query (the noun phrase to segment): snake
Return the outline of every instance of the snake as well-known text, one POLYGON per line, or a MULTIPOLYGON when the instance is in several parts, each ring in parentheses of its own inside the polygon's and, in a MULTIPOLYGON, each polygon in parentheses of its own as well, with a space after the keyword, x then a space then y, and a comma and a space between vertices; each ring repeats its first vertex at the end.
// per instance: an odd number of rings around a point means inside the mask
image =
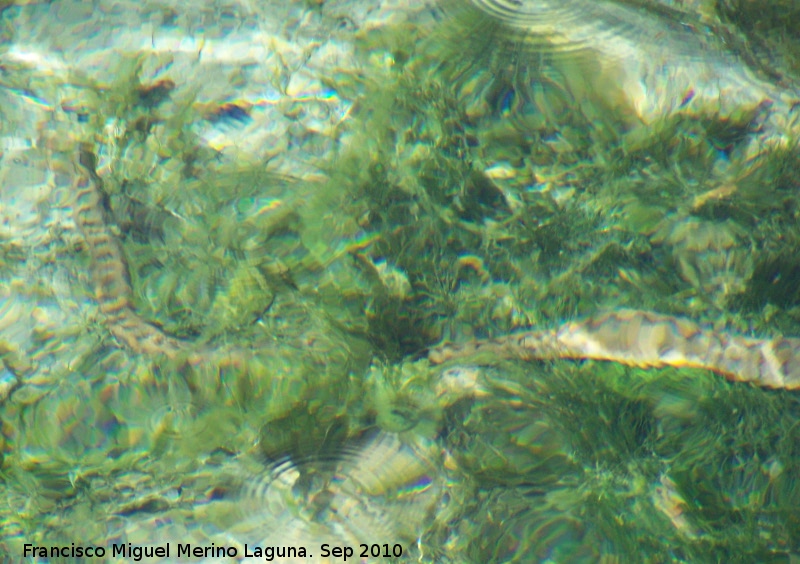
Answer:
POLYGON ((103 181, 96 171, 97 159, 89 143, 81 143, 77 149, 76 166, 77 173, 74 221, 86 245, 86 249, 91 261, 91 275, 95 298, 108 330, 117 341, 135 353, 150 356, 158 356, 195 366, 204 362, 236 362, 243 352, 213 346, 200 350, 190 341, 181 339, 167 333, 160 327, 146 320, 135 309, 129 266, 119 237, 114 233, 109 194, 105 189, 103 181))
POLYGON ((709 370, 737 382, 747 382, 766 388, 794 390, 800 388, 800 339, 787 337, 761 338, 748 337, 710 329, 688 319, 639 310, 614 310, 579 320, 567 322, 551 329, 524 331, 493 339, 477 340, 461 344, 446 344, 429 350, 428 357, 433 364, 441 364, 451 360, 471 357, 480 353, 489 353, 498 357, 532 360, 565 359, 610 361, 643 368, 672 367, 689 367, 709 370))
MULTIPOLYGON (((463 344, 445 344, 431 349, 427 356, 433 365, 486 352, 499 357, 514 357, 529 360, 566 359, 584 359, 608 361, 645 368, 670 366, 706 369, 738 382, 748 382, 768 388, 800 389, 800 339, 787 337, 757 338, 731 334, 706 328, 688 319, 640 310, 617 310, 605 312, 582 320, 571 321, 551 329, 528 330, 493 339, 471 341, 463 344)), ((120 342, 136 353, 185 359, 193 365, 213 357, 216 350, 201 352, 192 350, 189 342, 171 336, 136 313, 127 261, 119 238, 114 234, 108 195, 96 170, 96 157, 87 145, 81 145, 78 151, 78 171, 75 222, 85 241, 92 261, 91 272, 96 300, 111 334, 120 342)))

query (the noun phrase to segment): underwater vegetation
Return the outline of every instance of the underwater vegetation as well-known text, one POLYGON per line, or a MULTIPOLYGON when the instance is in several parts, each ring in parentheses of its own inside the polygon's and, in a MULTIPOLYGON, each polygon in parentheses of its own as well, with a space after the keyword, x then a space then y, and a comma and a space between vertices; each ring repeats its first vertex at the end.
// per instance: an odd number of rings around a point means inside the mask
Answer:
MULTIPOLYGON (((120 60, 113 85, 80 78, 87 121, 47 149, 53 165, 71 179, 75 225, 83 234, 64 239, 54 253, 69 268, 76 301, 85 297, 84 324, 41 332, 32 351, 0 344, 0 359, 10 375, 2 409, 3 547, 24 541, 104 540, 110 529, 143 540, 265 542, 276 534, 308 543, 320 522, 344 531, 349 543, 394 536, 421 562, 789 561, 800 551, 798 416, 795 394, 729 382, 696 366, 749 377, 740 358, 723 365, 699 362, 694 367, 637 368, 635 364, 687 364, 676 353, 698 333, 707 349, 730 334, 779 339, 800 334, 797 187, 800 185, 800 154, 788 129, 773 143, 787 96, 765 113, 760 99, 769 88, 789 92, 795 64, 770 42, 792 41, 792 30, 770 15, 750 28, 745 7, 725 2, 690 21, 761 41, 746 57, 714 44, 710 57, 734 62, 744 78, 729 105, 704 104, 700 91, 688 104, 639 106, 621 94, 619 67, 603 68, 612 48, 580 50, 580 64, 489 3, 446 2, 433 28, 406 23, 359 31, 352 38, 360 68, 332 70, 325 85, 353 105, 335 129, 335 150, 297 165, 293 175, 278 154, 232 162, 197 132, 207 124, 246 125, 253 109, 244 103, 198 101, 176 81, 147 79, 148 54, 120 60), (526 327, 546 339, 582 339, 567 353, 525 363, 526 327), (763 44, 781 78, 751 66, 763 44), (596 324, 574 322, 609 310, 596 324), (623 364, 557 358, 622 360, 623 364)), ((674 30, 675 13, 650 3, 600 3, 587 27, 631 43, 641 41, 640 18, 610 20, 601 7, 627 15, 640 4, 652 5, 641 18, 674 30)), ((3 269, 21 269, 18 248, 3 241, 3 269)), ((568 8, 587 4, 539 2, 572 15, 568 8)), ((281 108, 289 117, 301 113, 301 104, 281 108)))
POLYGON ((800 9, 795 3, 788 1, 769 2, 757 9, 750 3, 740 0, 724 0, 718 3, 717 11, 722 21, 731 26, 732 30, 741 30, 746 34, 751 58, 760 63, 760 67, 778 79, 790 82, 796 79, 800 64, 795 46, 798 39, 798 23, 800 19, 800 9))
MULTIPOLYGON (((793 508, 773 497, 773 487, 792 489, 792 473, 782 473, 792 439, 780 438, 781 461, 763 452, 787 427, 769 425, 769 414, 778 409, 791 429, 797 413, 791 393, 765 394, 706 379, 692 369, 645 371, 589 363, 573 369, 549 362, 520 367, 520 386, 527 388, 551 370, 582 385, 556 425, 573 416, 571 431, 553 441, 553 456, 583 467, 560 490, 547 483, 566 470, 560 461, 546 477, 526 468, 515 475, 514 446, 505 445, 499 435, 523 442, 523 426, 541 421, 542 403, 561 405, 549 390, 533 400, 515 386, 505 408, 497 390, 511 369, 494 355, 517 336, 476 351, 470 338, 497 336, 524 325, 555 326, 563 319, 630 306, 691 317, 729 334, 798 335, 795 300, 797 148, 792 135, 772 146, 758 127, 761 80, 753 70, 753 102, 722 111, 714 106, 666 114, 645 124, 631 124, 623 111, 594 98, 584 76, 555 56, 503 38, 482 15, 472 15, 445 30, 433 71, 404 51, 395 68, 397 82, 381 81, 391 102, 385 102, 379 90, 360 103, 353 119, 368 116, 369 134, 356 145, 371 149, 353 156, 349 185, 355 185, 366 229, 380 234, 371 250, 382 264, 398 266, 415 291, 429 300, 418 316, 430 315, 436 334, 461 344, 470 352, 451 359, 443 372, 474 392, 474 401, 445 414, 445 431, 474 485, 475 503, 464 514, 485 511, 500 527, 462 526, 451 540, 475 560, 506 561, 528 557, 594 561, 602 554, 638 554, 644 560, 782 559, 798 549, 789 540, 798 520, 793 508), (426 99, 428 79, 443 90, 450 119, 418 127, 426 108, 414 106, 413 115, 404 116, 405 105, 426 99), (460 58, 447 45, 464 30, 486 41, 460 58), (489 371, 482 386, 446 371, 489 371), (616 376, 642 381, 631 396, 613 383, 616 376), (497 475, 526 483, 517 491, 495 485, 497 475), (390 222, 403 237, 393 245, 383 226, 390 222), (506 427, 493 423, 501 414, 520 417, 506 427), (644 471, 633 452, 658 463, 644 471), (467 456, 462 448, 475 442, 486 447, 467 456), (666 451, 647 442, 677 440, 666 451), (741 545, 728 533, 750 531, 741 545), (616 400, 600 391, 607 384, 616 390, 616 400), (726 389, 723 398, 700 388, 726 389), (372 164, 382 154, 392 167, 372 164), (438 182, 426 182, 431 169, 438 182)), ((413 316, 414 297, 398 309, 393 301, 385 316, 413 316)), ((638 355, 627 341, 612 357, 638 355)), ((538 443, 529 462, 549 459, 538 443)), ((391 322, 371 325, 382 331, 398 326, 391 322)), ((370 49, 386 39, 371 37, 370 49)))

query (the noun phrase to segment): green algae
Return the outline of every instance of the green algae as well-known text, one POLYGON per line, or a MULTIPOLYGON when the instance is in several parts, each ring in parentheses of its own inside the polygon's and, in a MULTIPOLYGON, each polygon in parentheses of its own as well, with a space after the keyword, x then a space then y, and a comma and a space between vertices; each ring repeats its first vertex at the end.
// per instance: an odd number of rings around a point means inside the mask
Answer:
MULTIPOLYGON (((489 335, 507 331, 481 302, 498 297, 489 288, 508 287, 525 319, 534 323, 621 305, 687 314, 740 330, 799 332, 793 306, 795 225, 791 225, 795 199, 786 189, 797 184, 796 146, 767 150, 751 163, 733 161, 719 169, 721 155, 736 152, 754 115, 752 107, 732 116, 677 116, 634 130, 610 126, 602 144, 567 129, 565 145, 536 146, 555 131, 575 126, 575 116, 595 116, 585 105, 562 112, 543 112, 538 123, 499 119, 494 129, 482 127, 455 81, 453 96, 434 108, 416 107, 402 136, 396 129, 397 105, 378 101, 361 107, 381 142, 367 153, 383 155, 386 147, 418 145, 385 157, 391 164, 354 165, 357 195, 366 197, 363 225, 381 234, 390 223, 404 237, 378 238, 371 252, 400 266, 424 301, 402 304, 400 326, 407 331, 406 317, 434 324, 433 335, 489 335), (723 291, 703 283, 711 274, 681 269, 699 242, 687 230, 701 223, 712 241, 733 234, 734 255, 707 243, 711 262, 724 255, 731 280, 723 291), (574 188, 566 199, 548 189, 529 190, 534 174, 574 188), (452 128, 416 126, 419 116, 433 113, 459 116, 452 128), (508 162, 515 173, 510 180, 483 177, 483 163, 508 162), (458 266, 466 253, 486 272, 465 277, 458 266), (445 158, 454 147, 467 152, 456 163, 445 158), (438 172, 436 186, 425 183, 429 170, 438 172), (676 235, 668 240, 656 233, 667 226, 676 235), (469 187, 476 174, 486 189, 469 187), (408 181, 406 166, 419 172, 408 181), (440 136, 427 140, 428 130, 440 136)), ((508 398, 496 387, 486 396, 444 409, 444 435, 460 464, 458 507, 475 525, 458 528, 455 552, 474 561, 527 561, 533 557, 575 561, 631 557, 654 561, 787 560, 796 552, 796 496, 786 464, 796 464, 793 449, 797 412, 790 392, 771 392, 730 384, 699 370, 641 371, 598 362, 576 367, 564 362, 512 367, 479 356, 472 361, 492 366, 489 381, 514 378, 528 391, 542 378, 548 382, 540 397, 525 393, 508 398), (525 445, 530 436, 545 437, 535 448, 525 445)), ((426 73, 407 84, 408 64, 387 93, 371 91, 370 101, 383 95, 423 100, 431 90, 426 73)), ((500 92, 513 90, 498 68, 492 74, 500 92)), ((383 333, 397 321, 371 325, 383 333)), ((482 121, 490 122, 505 110, 499 108, 482 121)), ((563 104, 563 93, 554 90, 555 102, 563 104)), ((397 303, 386 303, 394 317, 397 303)))
MULTIPOLYGON (((569 98, 552 83, 535 89, 542 113, 508 110, 501 101, 517 86, 506 76, 496 80, 493 111, 477 118, 464 84, 450 80, 464 70, 438 66, 398 33, 390 39, 366 36, 361 50, 386 49, 397 65, 370 69, 365 77, 341 76, 334 81, 341 91, 361 91, 350 146, 321 165, 329 177, 321 187, 265 173, 261 164, 218 169, 184 132, 192 112, 166 119, 158 152, 149 126, 160 105, 124 73, 104 115, 140 124, 113 148, 116 152, 167 159, 153 178, 148 169, 118 167, 108 186, 130 264, 138 312, 167 331, 194 342, 252 349, 244 361, 188 367, 168 360, 122 357, 97 323, 78 336, 84 354, 53 389, 14 397, 4 408, 4 479, 14 490, 37 491, 37 499, 20 525, 32 537, 56 499, 76 518, 88 518, 88 507, 106 495, 118 515, 188 511, 190 503, 172 503, 167 493, 178 483, 202 500, 214 483, 206 476, 188 485, 185 479, 255 449, 268 459, 331 452, 371 427, 438 438, 452 456, 450 504, 420 538, 432 555, 470 561, 589 561, 638 558, 653 561, 777 560, 798 552, 797 407, 791 393, 731 384, 703 371, 670 369, 647 371, 602 363, 524 363, 471 358, 482 374, 483 394, 450 397, 433 392, 441 374, 423 361, 408 361, 443 338, 466 340, 622 305, 685 314, 730 327, 800 334, 795 287, 797 148, 771 150, 754 162, 715 172, 721 148, 737 144, 751 113, 722 119, 679 116, 633 129, 597 121, 606 109, 569 98), (689 259, 679 241, 656 235, 665 222, 678 233, 694 220, 716 233, 731 229, 755 265, 732 271, 742 285, 719 298, 703 282, 704 272, 682 276, 679 265, 689 259), (146 471, 150 495, 132 502, 109 483, 146 471), (514 175, 492 178, 485 169, 497 162, 508 163, 514 175), (736 189, 694 204, 725 181, 736 189)), ((224 507, 210 520, 225 521, 224 507)), ((67 527, 63 538, 81 536, 67 527)))

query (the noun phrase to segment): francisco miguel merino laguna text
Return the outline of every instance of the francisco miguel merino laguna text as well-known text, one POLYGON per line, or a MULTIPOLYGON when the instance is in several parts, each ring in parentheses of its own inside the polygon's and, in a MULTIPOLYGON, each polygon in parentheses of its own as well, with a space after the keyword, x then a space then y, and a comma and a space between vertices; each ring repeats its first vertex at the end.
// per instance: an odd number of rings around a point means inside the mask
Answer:
MULTIPOLYGON (((77 545, 73 542, 69 545, 45 546, 26 543, 23 547, 23 557, 54 558, 104 558, 107 553, 107 548, 94 545, 77 545)), ((160 545, 138 546, 131 543, 118 543, 110 546, 110 557, 129 558, 136 562, 146 558, 168 558, 172 556, 171 542, 160 545)), ((193 546, 188 543, 177 543, 177 557, 216 558, 228 557, 235 558, 239 556, 237 547, 229 546, 218 546, 213 543, 207 546, 193 546)), ((298 557, 312 557, 303 546, 290 546, 278 547, 272 546, 262 547, 256 546, 250 547, 245 543, 243 557, 262 557, 266 561, 271 561, 275 558, 298 557)), ((326 543, 320 546, 323 556, 340 557, 344 562, 355 553, 352 547, 332 547, 326 543)))

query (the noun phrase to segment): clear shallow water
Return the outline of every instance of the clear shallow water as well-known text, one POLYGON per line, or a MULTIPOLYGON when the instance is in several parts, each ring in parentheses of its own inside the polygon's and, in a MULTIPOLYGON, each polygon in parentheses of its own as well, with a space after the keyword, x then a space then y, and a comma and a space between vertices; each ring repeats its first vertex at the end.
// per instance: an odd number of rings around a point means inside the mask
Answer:
MULTIPOLYGON (((458 2, 434 5, 311 3, 197 6, 58 3, 10 6, 3 10, 2 95, 2 298, 0 328, 4 498, 0 544, 8 561, 76 561, 75 557, 24 557, 24 546, 104 547, 106 561, 134 561, 136 548, 172 548, 145 561, 178 561, 178 545, 226 550, 182 561, 265 561, 255 547, 304 547, 297 561, 340 561, 321 546, 380 549, 361 561, 696 561, 781 559, 796 553, 795 394, 728 383, 704 370, 640 370, 609 363, 524 363, 477 355, 438 368, 420 356, 443 338, 461 342, 625 306, 695 318, 722 333, 797 334, 796 203, 793 67, 776 55, 767 73, 725 36, 745 41, 750 22, 735 20, 736 6, 679 5, 680 13, 609 1, 588 21, 560 5, 531 21, 503 4, 499 20, 458 2), (144 338, 145 333, 174 340, 174 351, 144 338)), ((760 48, 786 49, 766 33, 748 38, 760 48)))

